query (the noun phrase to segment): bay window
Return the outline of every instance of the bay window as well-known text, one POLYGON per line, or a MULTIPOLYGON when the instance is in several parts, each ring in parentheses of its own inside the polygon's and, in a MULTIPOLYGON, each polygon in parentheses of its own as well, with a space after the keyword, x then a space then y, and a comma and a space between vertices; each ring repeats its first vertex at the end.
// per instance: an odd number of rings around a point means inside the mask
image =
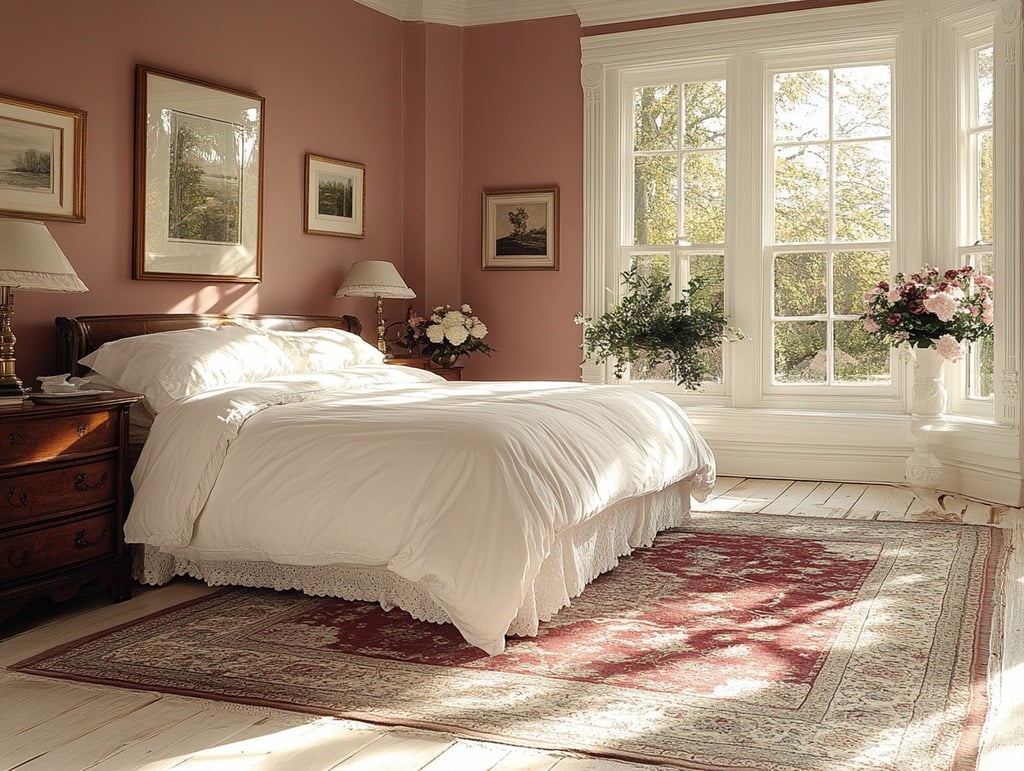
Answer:
MULTIPOLYGON (((1020 77, 1006 52, 1020 50, 1020 19, 983 0, 969 8, 936 0, 925 14, 919 1, 885 0, 875 3, 701 23, 582 38, 585 95, 584 316, 597 317, 622 296, 621 273, 634 266, 668 276, 677 292, 695 275, 706 278, 699 302, 720 302, 746 337, 709 355, 704 386, 697 392, 680 389, 663 373, 640 366, 626 376, 641 387, 658 389, 684 405, 706 433, 716 438, 728 471, 752 476, 778 474, 780 459, 804 458, 808 477, 897 479, 907 450, 910 359, 867 335, 859 321, 865 293, 881 280, 930 265, 943 270, 968 264, 996 279, 995 341, 972 345, 964 362, 949 368, 950 412, 967 444, 993 440, 992 453, 1011 454, 1012 462, 992 470, 1010 498, 1020 498, 1021 451, 1017 417, 1019 296, 1020 222, 1008 215, 1019 202, 1020 153, 1011 136, 1020 108, 1020 77)), ((979 463, 951 445, 961 489, 981 489, 991 481, 979 463)), ((583 380, 610 382, 614 367, 584 364, 583 380)))

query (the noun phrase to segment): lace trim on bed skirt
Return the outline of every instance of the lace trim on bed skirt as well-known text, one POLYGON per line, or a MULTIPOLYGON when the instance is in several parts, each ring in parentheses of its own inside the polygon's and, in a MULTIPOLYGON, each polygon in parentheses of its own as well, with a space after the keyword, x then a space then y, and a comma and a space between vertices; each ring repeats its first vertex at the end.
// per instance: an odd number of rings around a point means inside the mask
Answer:
MULTIPOLYGON (((560 534, 508 630, 509 635, 534 636, 540 620, 547 620, 581 594, 586 585, 618 564, 619 558, 642 546, 649 546, 659 531, 682 524, 689 519, 690 481, 683 481, 659 492, 621 501, 585 522, 560 534)), ((312 596, 334 596, 349 600, 378 602, 384 610, 400 607, 418 620, 448 624, 447 612, 418 586, 380 567, 371 568, 339 565, 303 566, 261 562, 192 560, 148 546, 137 551, 132 577, 144 584, 161 585, 178 575, 192 576, 212 586, 232 585, 300 591, 312 596)))

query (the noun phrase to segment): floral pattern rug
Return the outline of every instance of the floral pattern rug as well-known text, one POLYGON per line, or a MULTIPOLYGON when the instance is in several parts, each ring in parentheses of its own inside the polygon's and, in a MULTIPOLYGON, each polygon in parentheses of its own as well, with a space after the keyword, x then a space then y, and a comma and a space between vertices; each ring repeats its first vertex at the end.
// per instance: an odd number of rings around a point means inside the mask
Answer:
POLYGON ((937 523, 904 523, 699 513, 690 525, 660 534, 653 548, 638 550, 598 580, 531 638, 512 638, 503 654, 491 658, 464 643, 453 627, 415 621, 402 611, 385 612, 374 604, 234 587, 42 654, 12 668, 22 672, 438 730, 462 736, 694 769, 973 769, 990 695, 987 682, 1006 552, 998 529, 937 523))

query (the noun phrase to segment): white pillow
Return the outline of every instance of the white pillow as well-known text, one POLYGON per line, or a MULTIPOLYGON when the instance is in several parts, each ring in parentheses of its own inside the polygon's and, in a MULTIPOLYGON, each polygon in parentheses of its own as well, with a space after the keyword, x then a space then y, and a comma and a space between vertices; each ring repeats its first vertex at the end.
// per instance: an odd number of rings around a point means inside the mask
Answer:
POLYGON ((82 358, 79 363, 115 382, 123 389, 144 395, 153 413, 157 413, 178 399, 211 389, 290 373, 293 365, 283 351, 264 335, 238 325, 228 324, 216 327, 206 327, 157 333, 126 338, 106 343, 96 351, 82 358))
POLYGON ((268 338, 276 343, 291 361, 294 373, 315 373, 333 370, 340 370, 363 364, 382 364, 385 355, 375 346, 353 333, 335 328, 319 327, 303 331, 263 330, 268 338))

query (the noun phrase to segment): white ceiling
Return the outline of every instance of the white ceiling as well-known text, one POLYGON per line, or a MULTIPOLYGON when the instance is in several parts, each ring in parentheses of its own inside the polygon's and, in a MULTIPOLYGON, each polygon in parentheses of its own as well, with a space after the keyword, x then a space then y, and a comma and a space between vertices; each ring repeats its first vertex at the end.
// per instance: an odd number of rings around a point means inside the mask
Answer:
POLYGON ((458 26, 470 26, 576 14, 584 27, 612 23, 740 7, 773 4, 780 0, 356 0, 357 2, 403 21, 423 21, 458 26))

